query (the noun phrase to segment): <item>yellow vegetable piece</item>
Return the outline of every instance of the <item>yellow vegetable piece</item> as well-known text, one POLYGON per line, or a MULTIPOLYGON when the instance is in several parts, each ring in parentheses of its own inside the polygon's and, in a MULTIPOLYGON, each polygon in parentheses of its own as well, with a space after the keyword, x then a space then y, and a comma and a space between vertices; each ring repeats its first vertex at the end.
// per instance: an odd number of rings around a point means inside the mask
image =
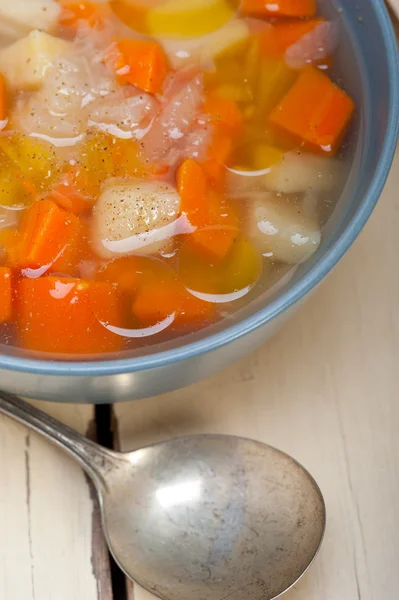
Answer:
POLYGON ((248 41, 249 31, 248 25, 245 21, 238 19, 233 19, 227 23, 208 37, 204 53, 207 58, 215 60, 236 56, 243 52, 248 41))
POLYGON ((265 119, 267 115, 278 103, 291 87, 296 79, 297 73, 286 65, 285 60, 266 60, 263 58, 259 66, 258 71, 254 77, 252 84, 255 101, 255 114, 261 118, 265 119))
POLYGON ((113 160, 113 173, 115 177, 135 177, 139 178, 147 175, 150 171, 149 166, 144 164, 141 158, 136 142, 133 140, 125 140, 114 138, 112 138, 110 148, 113 160))
POLYGON ((230 0, 171 0, 171 1, 153 8, 149 10, 146 16, 146 21, 148 33, 152 35, 177 38, 190 38, 207 34, 220 28, 232 18, 235 13, 235 8, 230 0))
POLYGON ((21 181, 25 182, 25 187, 31 189, 35 188, 39 193, 45 191, 51 187, 59 175, 61 168, 54 151, 49 144, 28 136, 18 134, 11 137, 5 137, 0 139, 0 161, 2 154, 7 157, 11 167, 20 177, 21 181))
POLYGON ((245 71, 248 82, 253 89, 255 87, 258 80, 259 74, 259 70, 261 58, 260 49, 260 41, 259 36, 254 36, 250 40, 245 58, 245 71))
POLYGON ((92 199, 97 199, 100 192, 101 185, 108 179, 112 177, 142 177, 145 173, 145 169, 140 159, 136 144, 133 140, 121 140, 112 137, 104 133, 90 132, 87 136, 80 158, 75 168, 75 184, 80 193, 85 196, 92 199))
POLYGON ((251 102, 253 98, 251 90, 248 86, 245 87, 237 85, 231 84, 223 84, 215 88, 215 92, 218 97, 224 98, 228 99, 233 100, 239 103, 247 103, 251 102))
POLYGON ((260 170, 265 169, 279 163, 282 159, 285 153, 280 149, 270 145, 264 144, 256 144, 253 149, 253 165, 255 170, 260 170))
POLYGON ((216 263, 211 259, 207 260, 204 255, 196 252, 196 246, 190 242, 190 235, 181 248, 178 258, 178 276, 187 288, 200 294, 210 295, 209 300, 218 302, 229 301, 234 298, 229 298, 230 294, 238 298, 245 294, 258 280, 262 272, 263 264, 260 252, 237 229, 237 235, 231 248, 225 259, 216 263))
POLYGON ((107 178, 113 176, 114 167, 109 138, 106 134, 100 133, 90 133, 87 136, 80 157, 74 170, 75 176, 75 184, 78 190, 82 195, 95 200, 99 196, 101 186, 107 178))
POLYGON ((134 30, 143 33, 147 33, 146 18, 148 7, 139 0, 136 2, 131 2, 128 0, 109 0, 109 6, 114 13, 125 25, 134 30))
POLYGON ((244 83, 244 71, 237 57, 226 56, 228 57, 220 57, 214 61, 215 63, 215 69, 211 71, 206 71, 204 74, 204 82, 207 89, 213 88, 220 85, 237 85, 241 87, 244 83))
POLYGON ((284 151, 276 145, 275 136, 271 135, 268 131, 253 130, 250 126, 247 126, 242 137, 242 143, 235 151, 232 159, 232 163, 235 171, 258 171, 266 169, 280 163, 284 156, 284 151))
POLYGON ((26 207, 31 203, 33 199, 18 179, 16 170, 10 167, 5 169, 0 172, 0 206, 9 208, 18 209, 26 207))
POLYGON ((176 39, 166 37, 158 39, 167 53, 172 68, 178 69, 185 65, 199 63, 210 69, 215 68, 215 63, 221 59, 235 57, 245 52, 245 48, 249 38, 249 29, 248 25, 244 20, 233 18, 220 28, 206 35, 194 37, 187 39, 180 38, 176 39))

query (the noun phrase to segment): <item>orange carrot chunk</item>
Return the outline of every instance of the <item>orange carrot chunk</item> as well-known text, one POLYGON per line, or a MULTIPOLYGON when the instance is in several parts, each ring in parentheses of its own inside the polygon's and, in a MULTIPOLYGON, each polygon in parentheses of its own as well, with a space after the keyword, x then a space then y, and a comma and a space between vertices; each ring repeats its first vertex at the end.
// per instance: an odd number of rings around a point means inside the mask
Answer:
POLYGON ((20 263, 20 258, 21 254, 20 250, 22 237, 19 231, 12 229, 5 228, 5 229, 0 230, 0 254, 3 260, 4 264, 8 267, 14 268, 18 268, 20 263))
POLYGON ((316 11, 316 0, 241 0, 240 6, 240 10, 244 15, 274 17, 313 17, 316 11))
POLYGON ((12 315, 12 285, 11 270, 6 267, 0 267, 0 324, 10 320, 12 315))
POLYGON ((216 187, 220 187, 223 183, 225 171, 225 166, 232 154, 234 146, 232 137, 224 132, 219 128, 215 128, 210 146, 208 151, 208 155, 202 166, 209 181, 216 187))
POLYGON ((177 179, 177 187, 181 200, 181 211, 186 214, 190 222, 195 226, 202 226, 207 224, 209 220, 209 214, 207 204, 208 187, 204 169, 193 159, 187 159, 182 163, 177 172, 176 181, 177 179))
POLYGON ((117 43, 117 55, 116 70, 120 84, 128 84, 136 86, 149 93, 160 93, 169 70, 168 61, 165 53, 162 48, 157 42, 144 40, 123 39, 117 43))
POLYGON ((208 150, 208 155, 206 159, 202 164, 208 180, 216 187, 222 187, 225 170, 225 166, 231 155, 234 147, 234 142, 243 131, 244 121, 244 117, 237 104, 234 100, 222 98, 212 94, 208 96, 204 104, 204 109, 210 116, 214 129, 211 143, 208 150))
POLYGON ((218 259, 223 259, 229 250, 237 233, 238 218, 227 204, 223 205, 218 195, 208 187, 204 168, 192 159, 186 159, 177 171, 177 186, 181 199, 181 207, 191 224, 198 229, 189 236, 191 240, 198 246, 199 250, 218 259))
POLYGON ((136 256, 130 256, 117 259, 107 264, 96 276, 98 280, 105 281, 115 284, 120 291, 126 296, 130 296, 133 316, 138 321, 140 326, 147 327, 154 325, 172 316, 174 325, 186 325, 200 322, 208 318, 213 312, 213 306, 192 296, 178 280, 175 271, 160 260, 148 257, 136 256))
POLYGON ((92 2, 86 1, 80 2, 76 2, 65 0, 61 2, 62 11, 59 18, 59 22, 61 26, 76 28, 80 20, 86 21, 91 27, 93 27, 101 23, 101 19, 98 5, 92 2))
POLYGON ((239 219, 237 214, 233 207, 226 202, 222 202, 219 196, 211 190, 209 193, 208 208, 210 217, 207 226, 199 228, 189 236, 191 241, 201 253, 210 259, 223 260, 229 252, 238 234, 239 223, 239 219))
POLYGON ((263 54, 272 58, 281 57, 285 53, 287 49, 308 33, 312 32, 319 24, 326 20, 319 18, 318 19, 302 20, 285 22, 270 26, 260 35, 260 47, 263 54))
POLYGON ((144 325, 150 326, 164 320, 168 317, 173 315, 174 318, 173 325, 186 325, 203 322, 210 318, 214 311, 214 306, 210 303, 199 299, 190 294, 178 280, 172 280, 170 281, 164 281, 161 286, 156 282, 148 282, 141 286, 132 303, 132 311, 134 316, 144 325))
POLYGON ((147 257, 131 256, 116 259, 108 263, 97 273, 96 278, 100 281, 105 281, 117 285, 121 292, 131 294, 136 290, 139 278, 139 273, 143 272, 148 264, 151 265, 153 261, 151 261, 147 257))
POLYGON ((82 227, 79 218, 62 210, 51 200, 43 200, 34 204, 28 209, 23 217, 20 230, 22 237, 20 252, 20 267, 37 269, 47 265, 49 271, 69 272, 77 260, 82 239, 82 227))
POLYGON ((17 286, 17 324, 19 341, 22 347, 31 350, 67 354, 95 354, 121 350, 124 338, 106 328, 110 326, 119 327, 123 325, 121 315, 120 298, 112 284, 52 276, 33 279, 23 278, 17 286))
POLYGON ((350 97, 330 80, 326 75, 316 68, 308 68, 303 71, 292 88, 271 113, 268 119, 270 123, 291 136, 310 150, 327 154, 334 154, 338 149, 342 141, 344 133, 354 111, 354 103, 350 97))
POLYGON ((230 99, 218 97, 217 95, 209 95, 205 101, 204 106, 204 111, 210 115, 212 124, 227 134, 238 135, 241 133, 243 127, 244 121, 243 115, 235 101, 230 99))
POLYGON ((92 205, 79 191, 73 181, 73 173, 66 173, 58 184, 54 186, 49 195, 48 199, 51 200, 61 208, 67 212, 77 215, 81 214, 88 210, 92 205))

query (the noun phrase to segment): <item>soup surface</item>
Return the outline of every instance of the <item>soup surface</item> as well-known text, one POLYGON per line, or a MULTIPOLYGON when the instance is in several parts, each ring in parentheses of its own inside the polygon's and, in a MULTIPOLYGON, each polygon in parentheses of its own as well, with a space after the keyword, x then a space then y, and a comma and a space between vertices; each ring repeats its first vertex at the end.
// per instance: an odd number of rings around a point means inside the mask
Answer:
POLYGON ((342 184, 344 164, 340 151, 354 108, 352 100, 331 76, 338 39, 338 25, 323 18, 314 0, 122 0, 83 2, 47 0, 14 0, 0 11, 0 341, 29 350, 67 356, 112 353, 187 335, 229 315, 292 268, 308 259, 318 249, 326 206, 333 205, 342 184))

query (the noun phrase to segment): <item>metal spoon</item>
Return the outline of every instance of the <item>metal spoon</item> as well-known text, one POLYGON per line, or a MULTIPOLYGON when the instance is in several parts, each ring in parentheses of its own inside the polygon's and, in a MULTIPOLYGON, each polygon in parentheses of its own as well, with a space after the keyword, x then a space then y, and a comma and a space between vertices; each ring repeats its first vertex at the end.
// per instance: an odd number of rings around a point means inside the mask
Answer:
POLYGON ((114 452, 103 448, 16 397, 0 392, 0 411, 47 437, 79 461, 96 486, 101 503, 104 531, 112 554, 126 575, 141 586, 164 600, 272 600, 291 587, 305 572, 313 560, 321 544, 325 526, 325 506, 318 486, 306 470, 286 454, 259 442, 241 438, 221 435, 196 435, 160 443, 125 454, 114 452))

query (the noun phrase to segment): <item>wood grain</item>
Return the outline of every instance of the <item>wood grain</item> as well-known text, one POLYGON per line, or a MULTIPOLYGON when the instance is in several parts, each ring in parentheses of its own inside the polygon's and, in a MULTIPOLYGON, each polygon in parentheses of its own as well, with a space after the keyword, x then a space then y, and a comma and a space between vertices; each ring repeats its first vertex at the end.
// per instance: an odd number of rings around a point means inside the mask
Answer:
MULTIPOLYGON (((292 454, 308 468, 318 481, 325 496, 328 514, 328 528, 322 551, 309 573, 287 596, 287 600, 391 600, 398 597, 399 577, 399 532, 397 513, 399 502, 399 333, 399 278, 397 265, 399 254, 399 155, 382 198, 372 218, 354 246, 310 301, 269 343, 246 359, 202 383, 158 398, 115 406, 121 448, 125 450, 178 435, 200 432, 222 432, 252 437, 270 443, 292 454)), ((145 600, 149 596, 136 589, 135 600, 145 600)))
MULTIPOLYGON (((6 600, 111 600, 108 564, 108 558, 102 538, 92 534, 99 529, 99 515, 87 481, 81 469, 58 449, 39 436, 7 418, 0 418, 0 598, 6 600), (93 539, 96 543, 93 553, 93 539)), ((89 428, 94 415, 93 407, 40 403, 40 408, 84 434, 89 428)))
POLYGON ((387 0, 387 2, 388 6, 392 9, 393 13, 398 17, 399 17, 399 0, 387 0))

